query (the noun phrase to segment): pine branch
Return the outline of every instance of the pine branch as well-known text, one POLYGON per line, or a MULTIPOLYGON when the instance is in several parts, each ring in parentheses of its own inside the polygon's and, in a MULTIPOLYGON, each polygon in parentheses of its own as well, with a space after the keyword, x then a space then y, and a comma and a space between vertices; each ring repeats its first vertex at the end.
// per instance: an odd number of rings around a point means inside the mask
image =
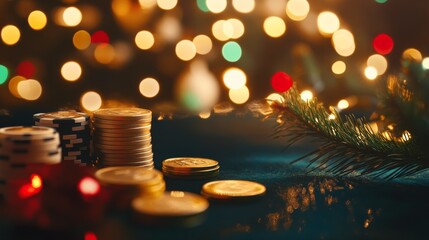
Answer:
POLYGON ((300 141, 310 138, 317 140, 319 147, 297 159, 293 163, 307 160, 309 171, 324 170, 339 176, 354 174, 389 179, 415 174, 429 168, 429 157, 420 150, 414 139, 397 139, 392 136, 374 132, 363 118, 356 118, 352 115, 348 115, 342 118, 335 109, 330 108, 330 114, 317 99, 305 102, 301 99, 297 90, 294 87, 284 93, 285 102, 272 104, 273 111, 271 115, 276 117, 279 124, 274 131, 273 138, 286 138, 286 149, 300 141))

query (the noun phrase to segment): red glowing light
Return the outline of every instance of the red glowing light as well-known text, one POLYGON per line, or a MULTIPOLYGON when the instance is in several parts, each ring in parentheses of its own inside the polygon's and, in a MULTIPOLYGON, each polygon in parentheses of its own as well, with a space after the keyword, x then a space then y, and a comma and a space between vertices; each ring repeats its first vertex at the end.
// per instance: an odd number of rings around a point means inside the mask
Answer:
POLYGON ((96 240, 98 239, 95 233, 91 232, 86 232, 84 236, 84 240, 96 240))
POLYGON ((35 188, 29 183, 24 185, 19 189, 18 196, 22 199, 28 198, 40 192, 41 190, 41 188, 35 188))
POLYGON ((21 61, 23 62, 19 63, 16 69, 16 74, 22 76, 26 78, 30 78, 33 77, 36 71, 35 65, 32 62, 28 61, 21 61))
POLYGON ((373 47, 376 52, 383 55, 389 54, 393 49, 394 43, 393 39, 388 35, 383 33, 376 36, 373 41, 373 47))
POLYGON ((109 43, 109 38, 108 34, 104 31, 103 30, 99 30, 99 31, 94 32, 91 37, 91 43, 109 43))
POLYGON ((277 72, 272 76, 271 83, 273 89, 278 92, 284 92, 288 90, 292 87, 293 83, 292 78, 287 74, 283 72, 277 72))
POLYGON ((100 188, 100 186, 98 182, 94 179, 90 177, 85 177, 81 179, 78 185, 78 188, 81 193, 86 196, 91 196, 95 195, 99 192, 100 188))

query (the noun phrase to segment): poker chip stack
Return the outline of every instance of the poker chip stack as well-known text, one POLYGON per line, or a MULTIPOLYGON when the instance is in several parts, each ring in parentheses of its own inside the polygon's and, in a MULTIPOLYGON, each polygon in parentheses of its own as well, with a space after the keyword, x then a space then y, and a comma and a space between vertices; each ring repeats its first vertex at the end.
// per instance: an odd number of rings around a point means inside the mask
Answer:
POLYGON ((39 126, 43 126, 55 128, 60 133, 62 152, 62 158, 64 162, 71 162, 83 166, 91 164, 91 140, 90 117, 84 113, 73 111, 56 111, 58 112, 42 113, 33 114, 34 125, 39 126))
POLYGON ((172 178, 199 179, 214 177, 218 175, 220 167, 217 161, 210 159, 205 158, 185 157, 181 157, 179 158, 171 158, 167 159, 162 162, 162 170, 165 176, 172 178))
POLYGON ((151 127, 152 113, 150 110, 138 108, 108 108, 95 111, 93 116, 94 136, 94 145, 99 163, 103 166, 138 166, 150 168, 154 168, 151 140, 151 135, 150 131, 151 127))
POLYGON ((46 164, 56 164, 61 162, 61 153, 60 138, 58 132, 54 129, 46 127, 40 127, 34 126, 30 127, 16 126, 10 127, 0 128, 0 194, 5 194, 7 190, 7 187, 17 181, 24 180, 24 182, 29 181, 31 174, 37 173, 38 169, 46 164))

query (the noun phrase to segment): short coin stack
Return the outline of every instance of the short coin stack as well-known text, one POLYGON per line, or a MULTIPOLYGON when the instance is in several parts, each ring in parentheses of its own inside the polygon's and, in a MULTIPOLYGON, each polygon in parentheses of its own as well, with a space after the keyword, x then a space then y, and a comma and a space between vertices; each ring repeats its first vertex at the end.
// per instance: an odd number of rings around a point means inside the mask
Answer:
POLYGON ((90 118, 87 114, 70 110, 72 111, 61 111, 46 113, 38 113, 33 115, 34 124, 37 126, 43 126, 55 128, 60 133, 62 152, 62 157, 64 162, 73 162, 76 164, 84 166, 91 164, 91 143, 90 118))
POLYGON ((9 182, 21 179, 30 180, 30 175, 37 172, 37 169, 45 164, 56 164, 61 162, 61 151, 59 133, 54 129, 46 127, 39 127, 35 126, 29 127, 17 126, 0 128, 0 193, 6 191, 6 188, 9 182))
POLYGON ((218 175, 220 167, 217 161, 210 159, 205 158, 185 157, 181 157, 177 158, 171 158, 167 159, 162 162, 162 170, 165 176, 173 178, 180 178, 193 179, 197 178, 197 179, 214 177, 218 175))
POLYGON ((204 196, 211 199, 222 200, 249 200, 260 196, 264 194, 266 190, 265 186, 259 183, 243 180, 222 180, 220 181, 215 181, 209 182, 203 185, 201 193, 204 196))
POLYGON ((93 120, 94 128, 94 141, 97 157, 102 166, 137 166, 153 168, 153 158, 150 129, 151 129, 152 112, 150 110, 138 108, 108 108, 95 111, 93 120))

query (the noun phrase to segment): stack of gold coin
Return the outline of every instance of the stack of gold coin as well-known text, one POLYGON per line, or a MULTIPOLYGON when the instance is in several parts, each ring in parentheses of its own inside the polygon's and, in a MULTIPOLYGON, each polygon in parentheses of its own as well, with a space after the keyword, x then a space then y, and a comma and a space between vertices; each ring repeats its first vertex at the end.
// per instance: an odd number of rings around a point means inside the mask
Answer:
POLYGON ((209 182, 203 185, 201 193, 204 196, 211 199, 222 200, 247 200, 255 198, 260 196, 264 194, 266 190, 265 186, 259 183, 243 180, 223 180, 219 181, 215 181, 209 182))
POLYGON ((154 169, 148 169, 144 167, 135 167, 123 166, 121 167, 109 167, 100 169, 96 171, 95 176, 100 182, 107 185, 124 186, 133 186, 138 188, 138 194, 145 196, 158 196, 163 194, 166 186, 163 177, 162 173, 154 169))
POLYGON ((203 214, 209 206, 208 200, 196 194, 180 191, 171 191, 169 192, 164 192, 164 194, 158 197, 149 197, 143 195, 135 198, 132 202, 133 209, 138 213, 142 220, 149 224, 161 224, 164 226, 168 224, 180 225, 190 227, 198 225, 204 220, 203 214))
POLYGON ((106 166, 141 166, 149 168, 153 168, 153 155, 151 141, 151 135, 150 131, 151 127, 152 112, 150 110, 138 108, 108 108, 95 111, 93 120, 94 128, 94 141, 97 157, 101 165, 106 166))
POLYGON ((181 157, 179 158, 171 158, 167 159, 162 162, 162 170, 165 176, 173 178, 208 178, 213 177, 218 175, 220 167, 217 161, 210 159, 205 158, 185 157, 181 157))

